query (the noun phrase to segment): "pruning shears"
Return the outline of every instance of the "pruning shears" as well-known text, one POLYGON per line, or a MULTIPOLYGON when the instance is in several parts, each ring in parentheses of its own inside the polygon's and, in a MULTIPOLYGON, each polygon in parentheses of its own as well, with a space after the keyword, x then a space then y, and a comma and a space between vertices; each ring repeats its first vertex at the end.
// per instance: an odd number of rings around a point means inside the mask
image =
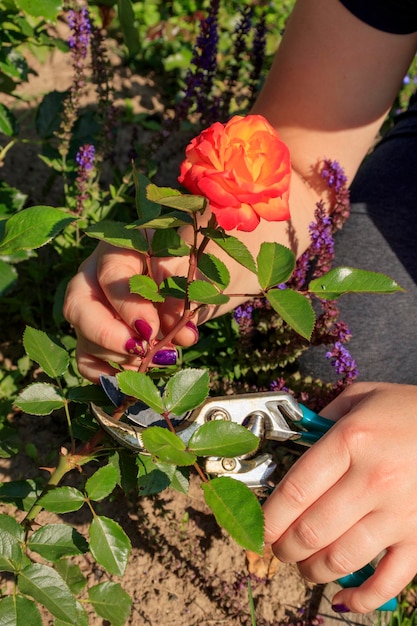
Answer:
MULTIPOLYGON (((178 436, 187 444, 193 433, 201 426, 209 421, 218 420, 232 421, 245 427, 259 438, 259 445, 256 451, 249 456, 228 458, 206 457, 204 469, 208 475, 229 476, 246 484, 249 488, 272 487, 271 478, 276 466, 271 454, 262 451, 265 441, 294 441, 305 446, 312 446, 334 425, 333 421, 319 415, 297 401, 289 393, 282 391, 243 394, 232 396, 210 397, 199 407, 180 416, 169 415, 178 436)), ((142 440, 142 431, 152 425, 165 426, 165 419, 142 402, 134 402, 125 412, 127 423, 117 420, 95 405, 90 405, 93 415, 102 428, 121 445, 139 453, 146 453, 142 440)), ((127 398, 119 389, 116 376, 101 376, 101 384, 107 396, 116 407, 120 407, 127 398)), ((372 564, 365 567, 338 580, 341 587, 352 587, 359 586, 375 572, 372 564)), ((395 597, 377 609, 391 612, 396 608, 397 602, 395 597)))

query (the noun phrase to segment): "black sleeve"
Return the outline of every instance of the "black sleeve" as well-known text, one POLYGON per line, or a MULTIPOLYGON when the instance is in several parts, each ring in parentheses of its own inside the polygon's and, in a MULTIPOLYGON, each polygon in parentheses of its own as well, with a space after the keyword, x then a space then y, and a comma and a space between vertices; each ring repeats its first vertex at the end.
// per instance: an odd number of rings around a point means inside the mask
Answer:
POLYGON ((409 34, 417 31, 417 0, 339 0, 347 9, 362 21, 382 31, 397 34, 409 34))

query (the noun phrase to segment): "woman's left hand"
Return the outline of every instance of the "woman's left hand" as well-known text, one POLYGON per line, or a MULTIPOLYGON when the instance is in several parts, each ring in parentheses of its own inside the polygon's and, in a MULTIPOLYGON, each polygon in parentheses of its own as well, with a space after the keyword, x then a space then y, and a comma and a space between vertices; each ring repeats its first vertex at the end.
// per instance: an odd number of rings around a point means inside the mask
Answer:
POLYGON ((309 580, 318 583, 328 583, 359 569, 386 550, 373 576, 357 588, 343 589, 332 599, 335 610, 365 613, 374 610, 399 593, 410 581, 417 571, 417 386, 382 383, 358 383, 349 387, 320 413, 337 421, 327 434, 297 461, 265 503, 265 542, 272 545, 275 555, 283 562, 296 562, 302 575, 309 580))

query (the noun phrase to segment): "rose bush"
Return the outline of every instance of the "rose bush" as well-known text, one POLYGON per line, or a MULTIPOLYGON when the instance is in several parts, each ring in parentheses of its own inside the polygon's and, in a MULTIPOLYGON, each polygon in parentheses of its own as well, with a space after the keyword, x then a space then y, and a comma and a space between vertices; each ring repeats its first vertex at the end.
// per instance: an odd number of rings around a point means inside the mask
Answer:
POLYGON ((259 223, 260 218, 270 221, 283 221, 289 218, 288 192, 291 172, 290 155, 287 147, 281 140, 278 134, 262 115, 249 115, 245 117, 235 116, 225 124, 216 122, 191 141, 186 150, 186 157, 181 165, 179 182, 191 193, 205 196, 209 200, 211 209, 216 217, 218 224, 226 230, 253 231, 259 223))

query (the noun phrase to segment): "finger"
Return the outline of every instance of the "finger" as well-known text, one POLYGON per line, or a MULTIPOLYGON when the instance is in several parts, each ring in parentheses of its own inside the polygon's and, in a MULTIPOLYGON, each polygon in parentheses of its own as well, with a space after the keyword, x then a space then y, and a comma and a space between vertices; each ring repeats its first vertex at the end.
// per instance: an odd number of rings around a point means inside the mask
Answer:
POLYGON ((319 583, 326 583, 336 580, 360 569, 369 563, 389 545, 391 545, 395 532, 392 526, 386 524, 386 514, 373 512, 367 515, 331 544, 298 564, 299 569, 303 576, 309 580, 319 583))
POLYGON ((375 390, 377 384, 373 383, 355 383, 355 384, 348 386, 345 390, 323 409, 319 412, 323 416, 333 420, 337 420, 341 417, 346 415, 360 403, 364 399, 375 390))
MULTIPOLYGON (((311 506, 297 519, 290 526, 273 545, 273 550, 278 559, 284 562, 299 562, 308 559, 311 555, 322 555, 326 547, 331 546, 336 540, 339 547, 342 537, 374 508, 377 495, 367 493, 366 482, 361 472, 352 469, 311 506)), ((380 551, 373 548, 371 555, 371 559, 380 551)), ((318 556, 319 566, 323 561, 323 556, 318 556)), ((324 571, 329 576, 329 568, 324 567, 324 571)), ((334 580, 331 576, 335 573, 331 571, 329 580, 334 580)), ((309 563, 315 563, 313 558, 309 563)), ((385 543, 382 548, 389 544, 385 543)))
POLYGON ((132 250, 118 249, 108 246, 103 247, 97 261, 97 281, 107 300, 116 313, 131 329, 135 329, 147 341, 156 336, 159 331, 159 319, 158 312, 153 302, 145 299, 137 294, 131 293, 129 279, 136 275, 142 275, 145 269, 142 256, 132 250))
POLYGON ((105 375, 115 375, 119 371, 114 368, 108 363, 96 358, 92 355, 79 351, 77 346, 76 354, 77 362, 77 366, 80 374, 91 382, 96 384, 100 384, 100 376, 105 375))
POLYGON ((137 334, 121 320, 107 302, 103 302, 103 296, 96 285, 92 284, 87 275, 79 273, 72 280, 67 291, 64 313, 65 317, 75 328, 80 342, 84 338, 91 344, 95 344, 114 354, 130 354, 129 341, 134 337, 138 338, 137 334))
POLYGON ((274 544, 287 529, 315 502, 325 493, 346 473, 350 465, 350 455, 342 439, 337 436, 338 432, 337 424, 324 437, 304 454, 292 467, 281 482, 277 486, 272 494, 266 501, 263 507, 265 518, 265 543, 274 544))
POLYGON ((360 587, 344 589, 337 593, 332 600, 333 609, 343 612, 351 611, 358 613, 367 613, 378 608, 399 594, 414 577, 417 567, 417 545, 402 544, 390 548, 379 563, 374 575, 364 582, 360 587))

